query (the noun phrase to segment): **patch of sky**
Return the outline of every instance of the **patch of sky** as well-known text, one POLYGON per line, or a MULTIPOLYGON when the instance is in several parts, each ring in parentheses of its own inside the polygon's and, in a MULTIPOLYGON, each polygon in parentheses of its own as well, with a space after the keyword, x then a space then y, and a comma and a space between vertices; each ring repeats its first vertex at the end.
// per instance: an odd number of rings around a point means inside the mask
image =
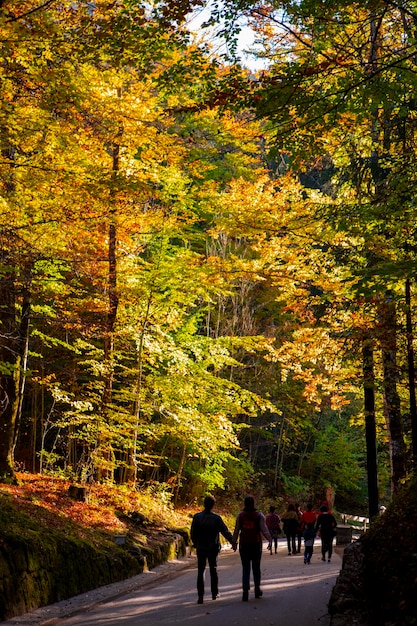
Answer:
POLYGON ((213 54, 224 58, 229 62, 236 59, 244 66, 253 71, 264 70, 268 68, 268 61, 260 56, 262 52, 260 44, 256 42, 256 35, 254 30, 250 26, 248 19, 243 16, 236 22, 237 32, 234 42, 230 37, 225 36, 224 29, 224 24, 220 23, 214 24, 210 24, 211 10, 211 3, 207 3, 204 7, 198 8, 187 16, 187 29, 196 37, 197 41, 208 43, 213 54))

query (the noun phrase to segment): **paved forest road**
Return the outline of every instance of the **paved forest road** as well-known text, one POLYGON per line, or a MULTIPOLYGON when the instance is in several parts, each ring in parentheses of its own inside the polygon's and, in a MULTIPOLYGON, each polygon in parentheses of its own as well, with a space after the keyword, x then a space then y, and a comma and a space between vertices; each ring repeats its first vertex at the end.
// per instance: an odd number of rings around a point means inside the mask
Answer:
POLYGON ((311 565, 304 565, 302 554, 288 557, 285 542, 280 540, 278 555, 270 555, 265 544, 262 560, 262 582, 263 598, 255 599, 251 590, 249 602, 242 602, 240 556, 227 549, 220 554, 218 562, 220 598, 215 601, 211 600, 208 571, 206 571, 206 593, 204 605, 197 605, 195 557, 188 558, 192 565, 171 573, 158 575, 152 580, 152 572, 131 579, 130 589, 122 584, 107 586, 107 597, 94 597, 94 592, 69 601, 41 609, 33 614, 15 618, 2 624, 28 624, 70 626, 158 626, 206 624, 212 626, 250 626, 253 622, 263 626, 310 626, 315 625, 328 626, 327 602, 341 567, 341 557, 334 553, 331 563, 321 561, 320 541, 316 541, 311 565), (90 595, 90 603, 83 601, 83 597, 90 595))

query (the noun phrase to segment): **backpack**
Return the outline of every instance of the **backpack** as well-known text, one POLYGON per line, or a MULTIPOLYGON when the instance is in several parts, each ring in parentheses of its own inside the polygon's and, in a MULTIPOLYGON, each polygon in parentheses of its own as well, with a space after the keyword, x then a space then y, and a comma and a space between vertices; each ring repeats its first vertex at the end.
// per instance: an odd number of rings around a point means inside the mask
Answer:
POLYGON ((243 511, 239 514, 240 544, 261 543, 261 538, 260 523, 261 517, 258 511, 243 511))
POLYGON ((280 521, 280 517, 275 513, 269 513, 266 517, 266 524, 268 528, 270 531, 274 531, 281 532, 280 521))

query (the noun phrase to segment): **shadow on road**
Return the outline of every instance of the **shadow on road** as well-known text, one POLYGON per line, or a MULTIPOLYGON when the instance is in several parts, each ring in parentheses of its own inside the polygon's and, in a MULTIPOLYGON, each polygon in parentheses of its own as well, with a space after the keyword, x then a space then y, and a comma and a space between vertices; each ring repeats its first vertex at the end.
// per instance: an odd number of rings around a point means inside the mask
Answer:
MULTIPOLYGON (((161 580, 100 603, 66 618, 44 621, 43 626, 61 625, 66 626, 169 626, 185 624, 190 625, 207 623, 211 626, 245 626, 252 621, 264 626, 300 626, 316 624, 328 626, 330 619, 327 613, 327 604, 341 565, 341 558, 335 554, 332 563, 322 562, 316 549, 311 565, 304 565, 302 555, 288 557, 281 547, 276 556, 264 552, 262 560, 262 587, 264 594, 262 598, 256 599, 250 594, 249 602, 242 602, 241 581, 241 568, 239 555, 227 550, 219 556, 220 598, 214 602, 206 592, 204 605, 197 605, 196 578, 196 567, 187 568, 168 580, 161 580)), ((210 591, 207 572, 206 579, 206 590, 210 591)))

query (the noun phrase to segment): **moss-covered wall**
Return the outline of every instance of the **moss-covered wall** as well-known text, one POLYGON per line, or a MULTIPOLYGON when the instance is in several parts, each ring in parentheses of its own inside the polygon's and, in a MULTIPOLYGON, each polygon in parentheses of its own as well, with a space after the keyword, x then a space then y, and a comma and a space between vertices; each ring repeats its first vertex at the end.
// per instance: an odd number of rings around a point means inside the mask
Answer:
POLYGON ((126 543, 121 546, 116 544, 113 537, 90 529, 84 531, 85 538, 79 536, 73 527, 69 526, 62 531, 51 525, 43 525, 16 510, 8 498, 2 498, 0 504, 0 620, 3 621, 47 605, 111 583, 123 580, 142 572, 144 568, 151 568, 168 560, 185 554, 188 538, 180 531, 151 528, 137 531, 133 526, 126 536, 126 543))
POLYGON ((128 551, 110 543, 97 548, 85 541, 72 539, 55 532, 39 541, 39 534, 34 531, 33 536, 27 535, 25 539, 3 535, 0 551, 0 619, 4 620, 31 610, 134 575, 143 570, 143 561, 131 555, 128 551))

